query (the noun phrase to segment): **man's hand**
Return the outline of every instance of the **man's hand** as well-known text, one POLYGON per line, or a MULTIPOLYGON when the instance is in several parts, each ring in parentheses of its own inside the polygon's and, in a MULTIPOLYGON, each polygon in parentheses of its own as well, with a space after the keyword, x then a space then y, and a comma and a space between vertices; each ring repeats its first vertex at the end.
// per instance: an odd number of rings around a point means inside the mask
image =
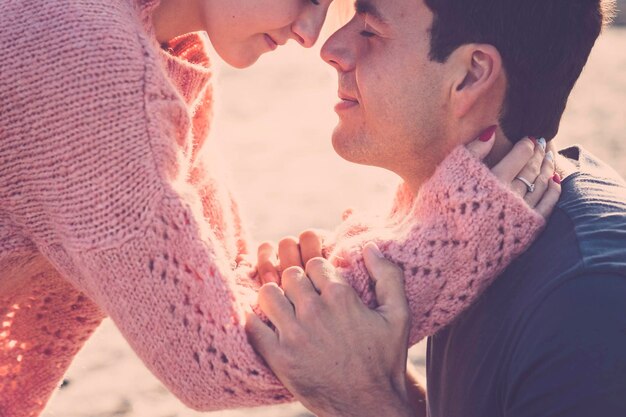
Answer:
POLYGON ((290 267, 282 273, 282 289, 275 283, 264 284, 259 293, 260 307, 276 327, 276 333, 254 315, 249 315, 246 327, 250 342, 288 389, 309 409, 320 416, 411 416, 411 411, 407 397, 406 377, 409 313, 404 288, 403 273, 398 267, 386 260, 374 244, 368 244, 364 249, 365 263, 374 281, 379 307, 375 310, 368 309, 327 260, 315 257, 306 263, 306 275, 300 267, 290 267))

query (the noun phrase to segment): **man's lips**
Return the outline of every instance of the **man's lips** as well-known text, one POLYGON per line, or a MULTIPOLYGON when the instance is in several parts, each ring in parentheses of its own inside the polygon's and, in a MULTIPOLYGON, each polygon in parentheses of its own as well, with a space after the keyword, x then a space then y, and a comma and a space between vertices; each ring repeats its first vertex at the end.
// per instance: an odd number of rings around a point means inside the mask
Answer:
POLYGON ((335 106, 335 111, 340 111, 349 109, 354 107, 358 105, 359 103, 357 99, 351 96, 340 91, 339 91, 338 95, 341 101, 335 106))
POLYGON ((357 102, 358 104, 358 100, 356 98, 344 93, 340 91, 338 92, 338 96, 341 100, 357 102))

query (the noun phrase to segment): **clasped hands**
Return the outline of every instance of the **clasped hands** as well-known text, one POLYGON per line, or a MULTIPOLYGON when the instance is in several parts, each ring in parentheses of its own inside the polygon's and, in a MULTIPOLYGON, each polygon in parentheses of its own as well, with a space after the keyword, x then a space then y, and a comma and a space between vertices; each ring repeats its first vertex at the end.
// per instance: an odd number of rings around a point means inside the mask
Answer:
MULTIPOLYGON (((371 311, 361 302, 356 293, 328 261, 322 257, 322 237, 313 231, 301 233, 299 239, 285 238, 279 243, 278 254, 270 243, 259 246, 257 270, 264 284, 259 293, 259 305, 276 329, 271 328, 255 315, 249 314, 246 327, 250 342, 289 391, 308 408, 319 416, 407 416, 416 414, 415 404, 407 392, 406 366, 410 317, 404 287, 404 272, 387 260, 372 242, 364 246, 363 253, 365 264, 374 283, 378 307, 371 311)), ((546 152, 545 143, 527 138, 516 143, 508 154, 492 168, 492 173, 513 192, 525 200, 529 207, 545 218, 549 217, 560 195, 559 178, 555 178, 554 152, 546 152)), ((484 159, 495 142, 493 133, 491 139, 478 139, 465 146, 479 159, 484 159)))
POLYGON ((259 306, 276 328, 271 329, 255 315, 249 314, 246 327, 250 342, 289 391, 306 407, 319 416, 409 415, 406 382, 406 366, 408 342, 409 314, 404 289, 404 275, 399 268, 385 259, 376 245, 369 243, 364 248, 364 261, 374 282, 379 307, 373 311, 367 308, 328 260, 322 258, 322 237, 311 230, 301 234, 299 239, 287 238, 280 241, 277 255, 273 245, 266 243, 260 246, 258 252, 258 272, 264 283, 259 293, 259 306))

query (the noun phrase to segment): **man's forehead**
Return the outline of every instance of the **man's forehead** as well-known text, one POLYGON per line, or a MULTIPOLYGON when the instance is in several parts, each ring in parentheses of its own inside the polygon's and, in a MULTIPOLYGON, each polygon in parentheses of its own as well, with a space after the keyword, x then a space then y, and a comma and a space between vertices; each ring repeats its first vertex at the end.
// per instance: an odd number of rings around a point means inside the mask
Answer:
POLYGON ((429 10, 424 1, 425 0, 355 0, 354 7, 357 14, 366 14, 382 23, 387 24, 396 23, 398 19, 418 17, 424 10, 429 10))
POLYGON ((356 0, 354 6, 357 14, 365 14, 369 15, 375 19, 380 21, 384 23, 388 23, 388 19, 385 17, 384 12, 378 4, 382 2, 375 0, 356 0))

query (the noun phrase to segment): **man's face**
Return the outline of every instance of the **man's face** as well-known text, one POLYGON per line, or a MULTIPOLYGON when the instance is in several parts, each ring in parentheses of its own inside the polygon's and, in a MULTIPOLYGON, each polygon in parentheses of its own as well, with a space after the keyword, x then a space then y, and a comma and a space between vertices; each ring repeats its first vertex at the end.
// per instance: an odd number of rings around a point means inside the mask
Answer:
POLYGON ((446 145, 437 140, 443 133, 447 93, 443 85, 444 76, 443 65, 429 59, 430 43, 429 32, 434 15, 422 0, 357 0, 356 5, 357 12, 352 20, 330 37, 322 49, 322 58, 338 70, 339 96, 342 100, 335 108, 340 120, 333 135, 333 145, 337 153, 345 159, 357 163, 379 166, 393 171, 405 178, 409 175, 427 175, 439 161, 441 148, 446 145), (413 170, 425 172, 407 172, 413 170))

